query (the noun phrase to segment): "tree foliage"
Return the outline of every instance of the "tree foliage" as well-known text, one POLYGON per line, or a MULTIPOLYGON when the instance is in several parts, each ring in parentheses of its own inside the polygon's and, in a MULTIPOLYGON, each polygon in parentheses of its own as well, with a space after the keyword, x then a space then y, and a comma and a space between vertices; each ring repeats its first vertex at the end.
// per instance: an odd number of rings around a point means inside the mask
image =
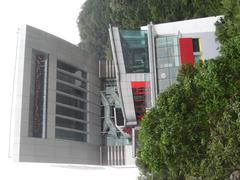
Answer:
POLYGON ((156 107, 146 114, 140 133, 140 148, 138 156, 138 164, 145 165, 139 167, 144 169, 143 174, 146 172, 159 176, 155 179, 179 179, 183 176, 189 176, 200 177, 204 179, 228 179, 231 173, 240 169, 240 137, 239 133, 240 129, 240 47, 240 38, 239 34, 240 30, 240 0, 223 0, 221 6, 224 17, 216 24, 217 28, 216 36, 222 45, 221 52, 221 56, 214 60, 210 60, 204 63, 200 63, 194 66, 189 65, 183 66, 178 76, 178 83, 171 87, 165 92, 160 95, 156 107), (158 172, 166 172, 163 174, 158 172))
POLYGON ((108 43, 108 28, 110 20, 109 13, 110 9, 107 3, 110 0, 87 0, 84 4, 78 18, 78 25, 80 33, 81 40, 80 47, 92 53, 96 54, 100 58, 102 58, 105 53, 105 50, 108 43))
POLYGON ((216 34, 220 43, 224 44, 226 42, 230 39, 238 35, 240 35, 240 0, 222 0, 222 4, 223 4, 222 8, 222 12, 224 16, 224 18, 220 18, 222 19, 216 24, 217 28, 216 34))
POLYGON ((214 179, 224 179, 230 176, 231 172, 239 168, 240 164, 240 100, 240 37, 236 37, 223 46, 222 51, 222 56, 214 60, 210 60, 204 63, 200 63, 195 66, 187 65, 182 67, 178 79, 178 83, 172 86, 166 91, 159 96, 156 106, 147 113, 141 125, 140 136, 140 149, 138 157, 138 161, 142 161, 146 169, 154 174, 164 170, 168 172, 168 178, 173 179, 177 179, 182 176, 190 176, 214 179))
POLYGON ((117 26, 123 29, 137 29, 141 26, 148 24, 149 22, 158 23, 201 17, 216 15, 221 14, 221 1, 215 0, 87 0, 83 6, 78 18, 78 25, 80 33, 81 40, 80 47, 84 48, 92 53, 96 53, 99 59, 105 58, 110 49, 108 35, 108 29, 110 23, 114 26, 117 26))

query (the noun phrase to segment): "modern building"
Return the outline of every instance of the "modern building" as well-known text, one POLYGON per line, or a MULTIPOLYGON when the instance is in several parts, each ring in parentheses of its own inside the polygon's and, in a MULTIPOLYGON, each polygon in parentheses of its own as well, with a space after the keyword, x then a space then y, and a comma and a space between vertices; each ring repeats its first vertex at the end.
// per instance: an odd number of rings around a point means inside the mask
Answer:
POLYGON ((16 78, 15 88, 14 117, 14 122, 15 126, 13 156, 17 160, 21 161, 40 162, 72 163, 91 164, 100 164, 99 147, 101 143, 100 129, 101 125, 99 120, 100 108, 100 99, 99 95, 100 87, 100 82, 98 76, 98 66, 93 57, 82 51, 76 46, 47 33, 29 26, 24 26, 19 30, 16 78))
POLYGON ((199 60, 204 60, 214 58, 219 54, 218 49, 220 44, 216 41, 215 34, 215 23, 220 17, 208 17, 197 19, 189 20, 167 23, 155 25, 151 24, 140 29, 142 30, 120 30, 116 27, 110 27, 109 31, 116 72, 116 78, 119 96, 122 103, 122 110, 125 122, 124 121, 124 126, 136 126, 141 119, 146 109, 154 106, 157 95, 176 82, 177 73, 181 64, 185 64, 189 63, 193 64, 199 60))
POLYGON ((29 26, 24 26, 19 32, 16 77, 14 92, 14 114, 13 118, 14 126, 12 138, 13 146, 12 153, 15 160, 25 162, 77 163, 81 164, 104 165, 135 165, 136 135, 139 128, 139 124, 146 110, 154 106, 158 95, 176 81, 176 77, 181 64, 194 63, 200 60, 215 58, 218 54, 219 43, 215 40, 215 23, 220 17, 203 18, 155 25, 151 24, 144 26, 139 30, 120 30, 116 27, 110 27, 109 32, 113 57, 113 61, 98 61, 96 57, 85 52, 78 47, 50 34, 29 26))

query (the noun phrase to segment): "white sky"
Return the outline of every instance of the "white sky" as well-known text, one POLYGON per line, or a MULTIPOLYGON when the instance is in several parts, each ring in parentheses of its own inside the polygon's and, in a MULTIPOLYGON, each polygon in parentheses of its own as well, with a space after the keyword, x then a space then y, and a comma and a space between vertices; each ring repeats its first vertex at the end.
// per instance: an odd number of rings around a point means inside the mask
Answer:
POLYGON ((24 24, 28 24, 32 26, 48 32, 68 41, 76 45, 80 40, 76 22, 81 6, 85 0, 0 0, 0 60, 1 64, 0 69, 0 119, 1 123, 0 130, 0 172, 0 179, 6 179, 10 180, 15 179, 33 180, 52 179, 63 180, 61 179, 75 180, 73 179, 84 180, 98 179, 111 180, 124 179, 129 180, 136 179, 139 171, 135 168, 112 168, 94 167, 70 166, 65 165, 61 166, 50 164, 26 163, 15 163, 10 159, 8 157, 8 142, 10 119, 12 93, 15 56, 16 50, 16 34, 18 27, 24 24))

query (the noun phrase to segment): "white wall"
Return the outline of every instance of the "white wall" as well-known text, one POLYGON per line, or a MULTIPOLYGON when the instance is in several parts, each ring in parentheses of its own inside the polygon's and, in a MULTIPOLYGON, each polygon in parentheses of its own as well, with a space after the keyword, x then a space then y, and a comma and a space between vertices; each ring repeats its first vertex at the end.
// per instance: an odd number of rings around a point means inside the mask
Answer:
MULTIPOLYGON (((185 34, 188 33, 192 33, 211 32, 215 32, 216 29, 215 24, 222 16, 213 16, 211 17, 199 18, 195 19, 179 21, 172 22, 159 24, 154 25, 154 27, 156 34, 164 35, 171 34, 178 34, 178 32, 185 34)), ((143 30, 147 30, 147 26, 144 26, 140 28, 143 30)))

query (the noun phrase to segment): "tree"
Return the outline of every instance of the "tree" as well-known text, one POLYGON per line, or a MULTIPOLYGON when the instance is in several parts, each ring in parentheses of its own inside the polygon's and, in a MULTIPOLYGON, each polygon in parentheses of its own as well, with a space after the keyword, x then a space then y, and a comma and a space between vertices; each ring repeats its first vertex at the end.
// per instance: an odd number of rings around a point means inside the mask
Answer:
MULTIPOLYGON (((217 81, 219 85, 217 88, 219 92, 218 94, 218 98, 215 98, 219 105, 220 111, 216 113, 211 116, 211 121, 210 142, 208 143, 207 154, 207 158, 203 159, 201 165, 202 177, 213 177, 216 179, 225 178, 229 178, 230 174, 235 170, 240 168, 240 137, 239 133, 240 129, 240 85, 239 76, 240 78, 240 36, 238 36, 233 38, 222 47, 222 59, 215 63, 215 67, 214 73, 216 77, 218 77, 217 81)), ((206 113, 213 113, 210 106, 206 109, 210 110, 206 113)))
POLYGON ((199 1, 193 0, 162 0, 158 1, 154 0, 149 0, 148 3, 148 8, 150 9, 152 21, 155 23, 166 22, 172 21, 189 19, 203 17, 209 16, 213 16, 221 14, 221 8, 222 6, 221 1, 217 0, 197 0, 199 1))
POLYGON ((108 43, 108 28, 110 20, 109 13, 110 9, 108 5, 109 1, 110 0, 87 0, 84 4, 78 18, 78 25, 80 33, 81 40, 80 47, 92 53, 96 54, 98 59, 102 59, 105 55, 105 51, 108 43))
POLYGON ((221 48, 222 56, 214 60, 210 60, 204 63, 200 63, 195 66, 187 65, 182 67, 178 77, 178 83, 172 86, 159 96, 156 106, 147 113, 142 122, 140 132, 140 149, 138 157, 145 167, 149 172, 156 173, 167 169, 170 178, 177 179, 180 175, 185 176, 190 176, 214 179, 223 179, 228 178, 233 171, 240 168, 240 107, 240 38, 239 36, 232 39, 221 48))
POLYGON ((220 43, 223 44, 229 40, 230 39, 238 35, 240 35, 240 0, 223 0, 223 10, 224 18, 221 18, 219 22, 216 25, 217 29, 216 34, 220 43))
POLYGON ((140 161, 142 160, 150 170, 150 172, 158 172, 163 170, 167 170, 171 178, 176 179, 184 176, 188 174, 197 172, 201 160, 204 155, 208 140, 208 126, 204 114, 197 111, 204 108, 203 103, 198 95, 201 90, 197 88, 194 79, 196 70, 192 65, 187 65, 183 67, 179 77, 179 82, 171 87, 160 95, 156 105, 150 112, 145 115, 143 123, 141 124, 140 137, 140 161))

